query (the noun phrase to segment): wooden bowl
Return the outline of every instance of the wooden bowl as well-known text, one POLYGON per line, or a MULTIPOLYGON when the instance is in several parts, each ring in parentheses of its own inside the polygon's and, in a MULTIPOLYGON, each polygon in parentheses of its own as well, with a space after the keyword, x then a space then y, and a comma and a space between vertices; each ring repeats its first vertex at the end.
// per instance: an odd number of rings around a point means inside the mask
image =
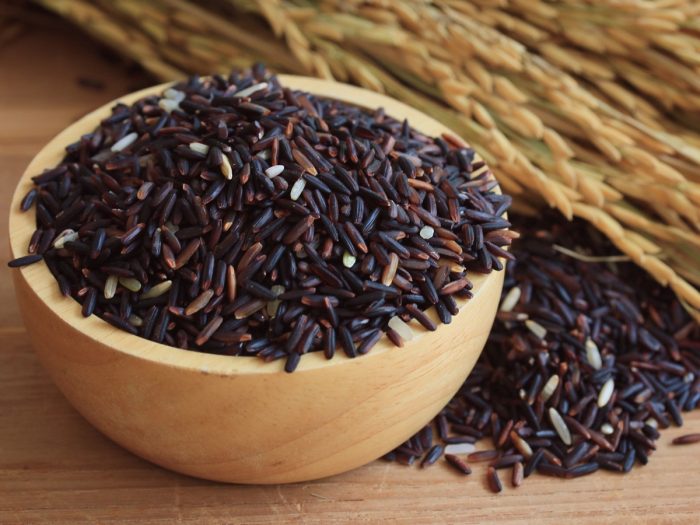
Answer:
MULTIPOLYGON (((411 322, 417 337, 398 349, 385 337, 366 355, 352 360, 339 353, 329 361, 319 351, 304 356, 294 374, 283 372, 283 360, 268 364, 256 358, 212 355, 173 348, 131 335, 94 316, 83 319, 78 302, 60 295, 57 283, 44 264, 38 263, 13 272, 16 295, 30 338, 43 365, 71 404, 101 432, 137 455, 171 470, 211 480, 242 483, 274 483, 310 480, 343 472, 370 462, 395 448, 432 419, 456 392, 476 362, 492 326, 505 274, 472 275, 474 295, 449 325, 442 325, 432 333, 411 322)), ((35 229, 35 212, 19 212, 21 197, 33 186, 30 177, 58 164, 64 155, 64 147, 95 128, 109 113, 116 100, 85 116, 55 137, 31 162, 19 182, 11 204, 10 239, 13 257, 25 256, 31 234, 35 229)), ((386 96, 339 83, 295 76, 280 76, 285 85, 369 108, 384 107, 388 114, 400 119, 407 118, 419 131, 435 137, 450 130, 428 116, 386 96)), ((163 91, 163 84, 122 97, 119 101, 129 104, 142 97, 163 91)))

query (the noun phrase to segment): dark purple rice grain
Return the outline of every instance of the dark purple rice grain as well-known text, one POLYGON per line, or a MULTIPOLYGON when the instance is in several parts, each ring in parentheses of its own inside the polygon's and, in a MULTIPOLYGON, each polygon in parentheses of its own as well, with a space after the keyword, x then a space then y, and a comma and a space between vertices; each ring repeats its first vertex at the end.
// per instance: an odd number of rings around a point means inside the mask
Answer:
POLYGON ((97 296, 98 291, 94 288, 88 288, 83 300, 81 312, 84 317, 88 317, 92 315, 95 309, 97 296))
POLYGON ((455 455, 451 454, 445 454, 445 458, 450 465, 456 470, 465 475, 470 475, 472 472, 471 468, 462 459, 455 455))
POLYGON ((289 354, 285 363, 285 372, 290 373, 294 371, 297 367, 301 358, 301 354, 294 352, 289 354))
POLYGON ((542 460, 544 456, 544 449, 537 449, 533 454, 527 461, 524 468, 524 477, 529 477, 532 472, 536 471, 539 464, 542 460))
POLYGON ((501 457, 492 463, 492 466, 496 469, 500 469, 509 467, 515 464, 524 460, 523 456, 519 454, 510 454, 501 457))
POLYGON ((30 209, 36 200, 38 193, 37 188, 31 188, 21 201, 20 206, 21 211, 26 211, 30 209))
POLYGON ((44 257, 40 254, 35 254, 19 257, 8 262, 8 267, 13 268, 17 268, 29 265, 41 261, 44 257))
POLYGON ((560 466, 545 462, 540 462, 537 468, 537 471, 545 475, 563 478, 567 478, 567 470, 560 466))
POLYGON ((345 325, 341 325, 338 329, 338 332, 340 339, 341 346, 347 357, 353 358, 357 356, 357 354, 351 333, 345 325))
POLYGON ((471 462, 489 461, 496 458, 501 454, 496 450, 485 450, 481 451, 474 452, 469 454, 467 459, 471 462))
POLYGON ((405 306, 406 311, 412 315, 423 327, 430 331, 434 331, 437 329, 437 325, 424 312, 420 310, 413 304, 409 304, 405 306))
POLYGON ((368 353, 375 344, 381 339, 382 335, 382 330, 376 329, 369 336, 365 337, 361 344, 357 349, 357 354, 364 354, 368 353))
POLYGON ((511 480, 513 487, 518 487, 521 485, 524 478, 524 468, 522 463, 519 462, 513 465, 512 476, 511 480))
POLYGON ((600 468, 610 471, 615 472, 621 472, 619 473, 625 472, 624 466, 619 463, 610 460, 602 459, 595 459, 600 468))
MULTIPOLYGON (((291 325, 302 315, 339 327, 311 338, 312 348, 333 356, 327 340, 338 338, 346 354, 355 357, 360 337, 373 338, 394 314, 415 318, 429 330, 437 327, 421 308, 436 301, 432 290, 439 290, 438 315, 444 323, 444 309, 455 315, 453 295, 469 297, 469 286, 451 284, 466 279, 466 272, 451 273, 435 282, 439 258, 463 264, 470 272, 501 268, 502 247, 510 245, 509 222, 499 217, 510 201, 492 192, 494 184, 488 171, 472 179, 470 174, 481 169, 470 150, 449 149, 445 140, 430 141, 400 122, 333 102, 280 89, 277 80, 258 67, 254 74, 235 76, 238 90, 264 79, 271 86, 233 107, 220 81, 195 79, 174 87, 187 93, 180 110, 167 114, 156 109, 157 97, 130 108, 119 105, 99 130, 109 146, 128 133, 133 120, 158 130, 116 155, 100 142, 82 141, 70 147, 62 165, 35 177, 37 226, 58 233, 69 227, 79 232, 80 240, 66 243, 64 250, 51 250, 41 234, 32 245, 43 245, 48 268, 72 284, 68 288, 84 305, 87 293, 95 296, 94 312, 131 333, 138 330, 113 312, 131 310, 143 319, 142 336, 204 351, 215 351, 217 329, 224 333, 222 317, 232 318, 251 338, 236 353, 274 360, 292 355, 282 350, 290 338, 291 325), (282 300, 273 319, 265 311, 267 300, 252 298, 238 282, 254 282, 267 289, 278 283, 290 291, 321 284, 351 293, 332 314, 296 299, 282 300), (140 264, 139 279, 145 291, 167 279, 174 283, 168 295, 144 300, 132 292, 133 304, 97 300, 107 277, 101 267, 140 264), (225 265, 226 297, 217 298, 189 320, 181 316, 184 307, 207 287, 222 288, 210 269, 225 265), (297 123, 287 137, 259 139, 260 122, 284 125, 293 117, 297 123), (392 251, 401 259, 390 291, 376 285, 392 251), (281 157, 286 170, 271 181, 263 172, 270 163, 253 155, 269 149, 271 158, 281 157), (307 187, 294 205, 285 204, 286 191, 302 174, 307 187), (332 156, 317 126, 327 126, 340 145, 332 156), (154 148, 152 164, 140 166, 138 148, 154 148), (437 234, 428 242, 416 235, 422 225, 431 225, 437 234), (210 145, 210 155, 198 154, 187 145, 200 140, 210 145), (343 248, 358 258, 352 270, 342 267, 343 248), (229 125, 216 116, 228 113, 247 126, 229 125), (226 158, 234 175, 231 181, 219 176, 226 158), (240 265, 252 245, 264 242, 264 248, 240 265), (358 122, 351 137, 343 123, 348 119, 358 122)), ((700 334, 675 299, 633 268, 618 268, 572 260, 552 249, 554 242, 576 250, 581 238, 597 253, 610 253, 610 245, 578 224, 566 225, 546 218, 539 223, 521 221, 526 234, 512 253, 519 261, 509 266, 504 293, 519 285, 523 293, 513 312, 530 315, 547 330, 544 347, 517 318, 497 320, 491 339, 469 379, 438 420, 439 438, 451 440, 447 420, 477 418, 503 454, 511 454, 510 429, 550 440, 525 463, 524 476, 537 467, 573 477, 597 468, 586 462, 592 450, 621 451, 619 463, 633 451, 643 465, 656 445, 641 421, 652 416, 663 428, 700 402, 697 381, 685 388, 683 378, 698 371, 700 334), (562 444, 545 414, 549 406, 558 409, 574 434, 571 446, 562 444), (557 373, 563 384, 546 403, 536 398, 536 382, 557 373), (592 371, 585 358, 585 336, 595 341, 605 362, 602 371, 592 371), (616 396, 600 410, 593 401, 602 382, 613 374, 616 396), (584 439, 593 446, 571 470, 560 466, 584 439), (599 430, 603 422, 628 421, 606 438, 599 430), (621 394, 633 384, 644 385, 635 393, 621 394), (518 390, 511 386, 530 373, 518 390), (520 356, 537 356, 531 363, 520 356)), ((400 461, 413 462, 416 457, 396 454, 400 461)))
POLYGON ((499 477, 496 469, 491 465, 487 470, 487 478, 489 487, 492 492, 497 493, 501 492, 503 487, 499 477))
POLYGON ((417 437, 423 449, 429 449, 433 442, 433 432, 432 428, 429 424, 428 426, 426 426, 418 433, 417 437))
POLYGON ((633 447, 629 447, 629 448, 625 456, 623 466, 623 470, 625 473, 630 472, 634 464, 636 457, 636 452, 633 447))
POLYGON ((443 446, 439 445, 434 445, 428 452, 425 456, 421 462, 420 467, 424 468, 433 464, 442 456, 444 450, 443 446))
POLYGON ((564 457, 563 463, 566 468, 570 468, 578 464, 582 459, 588 452, 591 446, 588 442, 584 441, 575 446, 571 452, 564 457))
POLYGON ((120 317, 110 312, 104 312, 102 315, 103 319, 108 322, 114 326, 135 335, 138 334, 138 329, 120 317))
POLYGON ((677 445, 685 445, 689 444, 700 443, 700 433, 692 433, 694 434, 689 434, 677 437, 672 440, 672 444, 677 445))
POLYGON ((582 464, 567 470, 566 475, 567 478, 575 478, 585 476, 593 473, 599 469, 599 465, 594 462, 589 462, 591 463, 582 464))
POLYGON ((89 253, 91 259, 97 259, 101 252, 105 242, 106 238, 106 232, 104 228, 99 228, 94 234, 91 242, 90 249, 90 255, 89 253))
MULTIPOLYGON (((503 296, 516 286, 520 288, 520 299, 507 316, 498 316, 485 349, 464 385, 434 422, 438 429, 449 420, 449 429, 438 432, 442 444, 461 438, 475 439, 474 427, 493 441, 497 450, 475 452, 468 457, 471 462, 487 457, 494 468, 520 464, 511 460, 518 452, 528 452, 514 437, 524 440, 532 450, 532 456, 524 460, 523 478, 536 472, 567 479, 594 473, 599 468, 623 473, 647 463, 660 433, 644 421, 653 418, 660 428, 682 421, 681 411, 695 408, 700 399, 700 384, 696 378, 700 364, 700 327, 694 323, 671 293, 654 283, 647 275, 631 265, 585 263, 556 252, 553 243, 581 252, 580 242, 588 253, 612 253, 611 244, 582 223, 564 224, 553 218, 536 220, 518 220, 523 235, 511 249, 517 260, 508 267, 503 296), (571 444, 565 444, 547 414, 550 408, 558 410, 571 436, 571 444), (597 406, 598 392, 608 379, 614 380, 614 394, 603 408, 597 406), (588 362, 588 338, 595 342, 603 364, 598 371, 588 362), (543 340, 535 336, 524 322, 532 318, 548 331, 543 340), (544 398, 542 389, 552 375, 560 378, 557 387, 544 398)), ((462 232, 475 243, 491 239, 486 222, 480 226, 466 225, 462 232)), ((678 443, 700 442, 700 435, 678 439, 678 443)))

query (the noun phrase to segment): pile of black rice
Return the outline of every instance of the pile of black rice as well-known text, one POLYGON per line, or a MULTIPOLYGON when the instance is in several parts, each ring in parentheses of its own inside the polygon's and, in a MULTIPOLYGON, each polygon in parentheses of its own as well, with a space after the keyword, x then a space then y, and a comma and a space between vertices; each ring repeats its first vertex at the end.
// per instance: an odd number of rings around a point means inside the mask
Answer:
POLYGON ((65 158, 58 166, 32 178, 36 185, 21 202, 25 211, 36 205, 37 228, 28 246, 29 255, 10 262, 10 267, 45 261, 63 293, 81 302, 83 316, 95 314, 124 331, 176 347, 211 353, 285 360, 285 370, 292 372, 306 352, 322 351, 330 360, 338 347, 351 358, 369 351, 385 333, 399 347, 414 331, 405 323, 413 319, 431 331, 438 326, 424 311, 434 306, 441 321, 448 324, 458 310, 458 300, 471 297, 469 272, 485 273, 502 269, 513 234, 503 216, 511 199, 495 191, 497 184, 488 168, 456 137, 430 138, 379 110, 372 111, 286 88, 260 65, 247 72, 201 78, 195 76, 166 90, 162 95, 145 97, 132 105, 117 104, 96 130, 67 146, 65 158))
MULTIPOLYGON (((684 423, 682 413, 697 408, 700 401, 700 325, 694 321, 671 291, 661 286, 632 263, 625 260, 601 234, 582 221, 568 223, 553 215, 535 219, 515 216, 512 221, 522 236, 511 247, 517 261, 509 263, 499 312, 487 344, 475 368, 457 394, 433 422, 385 458, 407 464, 433 465, 443 454, 450 465, 464 474, 471 473, 470 462, 488 461, 488 485, 497 493, 503 488, 498 472, 507 468, 514 487, 534 472, 562 478, 576 478, 602 469, 622 473, 647 463, 663 428, 684 423), (489 444, 474 451, 473 444, 483 440, 489 444)), ((700 434, 690 434, 673 440, 678 444, 700 443, 700 434)))

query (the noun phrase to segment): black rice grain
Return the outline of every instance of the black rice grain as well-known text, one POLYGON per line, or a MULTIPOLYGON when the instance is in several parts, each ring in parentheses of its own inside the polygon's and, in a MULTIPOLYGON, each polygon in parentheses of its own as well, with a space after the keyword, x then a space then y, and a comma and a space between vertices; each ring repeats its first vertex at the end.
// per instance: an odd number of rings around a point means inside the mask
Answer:
POLYGON ((675 445, 685 445, 689 444, 700 443, 700 433, 696 433, 692 434, 688 434, 673 439, 672 443, 675 445))
POLYGON ((498 493, 502 491, 503 487, 497 471, 493 466, 489 466, 487 470, 487 479, 490 490, 495 493, 498 493))
POLYGON ((465 475, 470 475, 472 472, 471 468, 462 459, 455 455, 451 454, 445 454, 445 458, 450 465, 456 470, 460 472, 465 475))
MULTIPOLYGON (((490 461, 487 477, 490 488, 496 487, 496 470, 513 466, 513 484, 535 472, 570 480, 603 469, 626 474, 638 464, 644 465, 655 450, 660 428, 683 423, 681 411, 695 409, 700 399, 700 329, 669 290, 659 287, 651 278, 631 264, 586 262, 557 251, 555 244, 574 252, 605 254, 615 252, 611 244, 582 222, 566 224, 547 217, 540 219, 516 219, 523 236, 511 246, 516 259, 508 267, 502 299, 502 312, 498 315, 484 352, 457 394, 435 420, 440 441, 448 444, 460 439, 478 440, 489 437, 496 449, 473 452, 468 457, 469 462, 490 461)), ((674 444, 700 443, 700 433, 675 438, 674 444)), ((464 230, 468 239, 476 243, 478 227, 469 224, 464 230)), ((455 280, 438 288, 441 293, 448 286, 458 286, 455 280)))
POLYGON ((40 254, 29 255, 20 257, 12 260, 8 262, 8 267, 12 268, 16 268, 25 266, 41 261, 44 257, 40 254))
MULTIPOLYGON (((370 111, 286 88, 273 75, 260 66, 228 76, 195 77, 127 106, 118 104, 96 130, 69 147, 61 164, 33 178, 35 184, 19 205, 24 212, 36 204, 37 232, 29 246, 30 255, 9 262, 13 268, 45 259, 62 291, 83 302, 83 315, 95 314, 132 333, 191 350, 220 353, 222 344, 235 344, 228 353, 271 360, 287 356, 286 371, 295 369, 302 354, 320 350, 331 359, 338 344, 349 357, 369 352, 387 330, 391 318, 413 319, 431 331, 438 327, 424 309, 435 305, 440 321, 448 323, 458 311, 453 295, 466 299, 471 286, 467 273, 501 266, 493 261, 511 241, 508 222, 501 217, 510 201, 494 191, 496 184, 490 171, 475 167, 474 152, 449 137, 432 139, 379 111, 370 111), (478 242, 465 243, 462 231, 470 228, 488 236, 489 256, 478 242), (296 320, 305 315, 312 324, 295 333, 296 320), (236 93, 259 84, 252 96, 236 97, 236 93), (422 230, 437 232, 430 243, 417 234, 422 230), (442 258, 451 263, 451 271, 440 270, 442 258), (140 322, 138 329, 125 320, 132 316, 140 322), (54 239, 69 235, 57 248, 54 239), (258 341, 268 342, 256 351, 258 341)), ((399 347, 405 341, 393 330, 388 338, 399 347)))

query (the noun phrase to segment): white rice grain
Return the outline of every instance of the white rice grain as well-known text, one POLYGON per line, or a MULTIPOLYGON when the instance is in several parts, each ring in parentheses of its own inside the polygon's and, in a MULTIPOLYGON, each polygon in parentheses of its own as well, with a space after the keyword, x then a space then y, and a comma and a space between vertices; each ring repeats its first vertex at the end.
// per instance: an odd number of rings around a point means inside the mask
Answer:
POLYGON ((203 155, 207 155, 209 151, 209 146, 205 144, 198 142, 193 142, 189 144, 189 148, 193 151, 199 153, 203 155))
POLYGON ((595 342, 590 338, 588 338, 585 343, 587 362, 596 370, 602 369, 602 359, 598 348, 595 342))
POLYGON ((306 182, 304 178, 299 178, 292 186, 290 192, 290 196, 291 200, 296 201, 301 195, 305 187, 306 182))
POLYGON ((544 404, 549 400, 556 390, 559 384, 560 380, 558 375, 552 375, 547 381, 541 391, 540 396, 544 404))
POLYGON ((500 309, 501 312, 508 312, 512 311, 517 304, 520 298, 522 293, 520 288, 516 286, 510 289, 502 301, 500 309))
POLYGON ((172 281, 167 280, 155 285, 141 295, 139 299, 148 299, 158 297, 169 291, 172 285, 172 281))
POLYGON ((183 92, 173 88, 169 88, 164 91, 163 96, 167 99, 172 100, 178 103, 185 99, 187 95, 183 92))
POLYGON ((397 316, 395 316, 390 319, 388 323, 388 327, 392 329, 406 342, 411 340, 416 336, 412 328, 400 318, 397 316))
POLYGON ((118 283, 118 277, 115 275, 109 275, 105 281, 104 290, 104 295, 105 299, 111 299, 115 296, 118 283))
POLYGON ((472 452, 476 449, 475 445, 468 443, 461 443, 457 444, 450 444, 444 447, 444 454, 451 454, 455 455, 460 454, 468 454, 472 452))
POLYGON ((115 143, 110 148, 112 152, 119 152, 130 146, 132 144, 137 140, 138 136, 137 132, 131 132, 123 137, 115 143))
POLYGON ((547 330, 543 326, 536 322, 529 319, 525 321, 526 327, 536 336, 540 339, 544 339, 547 334, 547 330))
POLYGON ((420 231, 419 232, 420 237, 427 240, 432 238, 434 235, 434 230, 431 226, 425 225, 427 226, 422 227, 420 231))
POLYGON ((53 243, 53 247, 57 249, 61 249, 65 247, 65 243, 70 242, 76 241, 79 237, 78 233, 71 229, 66 229, 59 234, 55 239, 53 243))
POLYGON ((614 381, 611 377, 602 386, 598 396, 597 403, 598 407, 602 408, 607 405, 611 398, 614 392, 615 385, 614 381))
POLYGON ((159 107, 168 113, 170 113, 173 111, 180 110, 179 101, 174 100, 167 98, 161 98, 158 103, 159 107))
POLYGON ((356 257, 349 253, 349 252, 345 251, 342 258, 343 265, 348 268, 351 268, 356 262, 356 257))
POLYGON ((233 177, 233 171, 229 160, 226 155, 222 155, 222 164, 220 165, 220 169, 222 174, 226 179, 231 180, 233 177))
POLYGON ((572 443, 572 438, 568 427, 563 419, 559 413, 555 408, 551 407, 548 410, 549 418, 555 430, 562 441, 569 447, 572 443))
POLYGON ((119 283, 123 286, 129 290, 133 292, 139 292, 142 286, 141 283, 137 279, 129 277, 119 277, 119 283))
POLYGON ((279 165, 275 165, 268 167, 265 171, 266 176, 271 179, 281 174, 284 170, 284 166, 277 164, 279 165))
POLYGON ((269 86, 266 82, 262 82, 239 91, 233 94, 234 97, 242 98, 247 97, 258 91, 265 89, 269 86))

